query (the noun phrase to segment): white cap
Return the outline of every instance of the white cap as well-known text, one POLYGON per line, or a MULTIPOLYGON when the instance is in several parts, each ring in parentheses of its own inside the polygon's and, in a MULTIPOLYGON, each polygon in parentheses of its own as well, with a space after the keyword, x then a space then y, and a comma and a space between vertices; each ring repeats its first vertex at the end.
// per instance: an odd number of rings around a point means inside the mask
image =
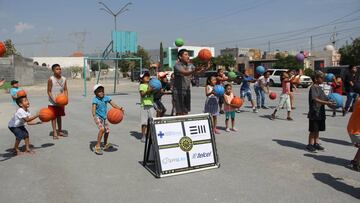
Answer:
POLYGON ((99 87, 105 87, 103 85, 99 84, 95 84, 93 88, 94 93, 99 87))

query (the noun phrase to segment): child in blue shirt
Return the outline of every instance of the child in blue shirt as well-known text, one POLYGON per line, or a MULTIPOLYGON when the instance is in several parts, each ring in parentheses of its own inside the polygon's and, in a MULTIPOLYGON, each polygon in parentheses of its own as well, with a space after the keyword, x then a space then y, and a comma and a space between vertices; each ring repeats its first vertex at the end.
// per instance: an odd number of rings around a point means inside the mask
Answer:
POLYGON ((17 96, 17 92, 20 90, 19 86, 19 82, 15 80, 12 80, 11 82, 11 86, 12 86, 9 91, 12 98, 12 103, 17 106, 16 103, 17 96))
POLYGON ((253 112, 256 113, 258 112, 255 106, 254 102, 252 98, 252 92, 250 88, 250 83, 253 83, 257 81, 251 76, 249 76, 248 71, 245 70, 243 78, 242 85, 240 89, 240 95, 243 100, 246 96, 249 102, 250 101, 252 106, 253 112))
POLYGON ((123 111, 123 108, 118 106, 112 101, 110 97, 105 95, 104 91, 104 87, 100 84, 96 84, 93 89, 94 91, 95 96, 92 101, 92 114, 95 122, 99 129, 97 140, 97 144, 95 145, 94 150, 95 154, 99 155, 103 154, 102 150, 106 150, 112 147, 111 143, 107 143, 110 130, 109 132, 109 125, 107 119, 107 104, 109 103, 112 107, 123 111), (101 149, 101 140, 103 136, 104 134, 104 142, 103 149, 101 149))

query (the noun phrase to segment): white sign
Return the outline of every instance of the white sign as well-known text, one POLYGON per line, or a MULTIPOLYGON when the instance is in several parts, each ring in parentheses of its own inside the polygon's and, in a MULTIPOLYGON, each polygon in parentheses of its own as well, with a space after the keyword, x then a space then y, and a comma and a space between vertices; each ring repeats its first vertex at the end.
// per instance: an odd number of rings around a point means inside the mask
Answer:
POLYGON ((161 165, 163 171, 170 170, 178 169, 180 168, 184 168, 188 167, 187 157, 186 152, 183 151, 178 147, 174 148, 163 149, 159 150, 160 159, 161 165))
POLYGON ((157 141, 159 146, 169 144, 175 144, 179 143, 179 141, 183 136, 183 132, 181 122, 179 122, 175 123, 157 124, 155 125, 157 141))
POLYGON ((211 142, 207 144, 204 144, 194 145, 192 149, 189 153, 190 163, 191 166, 196 166, 205 164, 209 164, 214 163, 214 154, 211 142))
POLYGON ((186 136, 190 137, 193 141, 203 140, 207 140, 212 138, 211 137, 208 120, 199 120, 195 121, 188 121, 184 122, 184 125, 186 136))

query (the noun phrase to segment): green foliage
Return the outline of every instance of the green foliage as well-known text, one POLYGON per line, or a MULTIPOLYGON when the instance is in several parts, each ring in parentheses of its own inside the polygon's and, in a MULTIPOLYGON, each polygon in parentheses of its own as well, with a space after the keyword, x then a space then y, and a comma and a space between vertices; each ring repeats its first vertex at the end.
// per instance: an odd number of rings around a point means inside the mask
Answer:
POLYGON ((311 77, 314 73, 314 72, 311 68, 307 68, 305 69, 304 70, 304 75, 311 77))
MULTIPOLYGON (((91 63, 91 70, 94 71, 99 71, 99 62, 93 62, 95 63, 91 63)), ((104 62, 100 62, 100 69, 102 70, 107 69, 105 70, 109 69, 109 65, 105 64, 104 62)))
POLYGON ((278 54, 274 57, 279 60, 275 62, 274 67, 280 69, 293 69, 291 70, 298 69, 302 69, 304 68, 304 64, 296 61, 295 56, 291 55, 286 56, 282 56, 279 54, 278 54))
POLYGON ((360 37, 356 38, 350 45, 348 43, 339 49, 339 53, 341 54, 340 64, 345 65, 356 65, 360 64, 360 37))
POLYGON ((70 68, 72 75, 73 78, 77 78, 79 74, 81 74, 83 70, 83 68, 78 66, 72 66, 74 67, 70 67, 70 68))
POLYGON ((16 49, 11 39, 8 39, 4 41, 5 46, 6 48, 6 52, 4 56, 17 55, 21 55, 16 49))
POLYGON ((160 71, 171 71, 172 69, 172 68, 168 66, 164 66, 160 68, 160 71))
POLYGON ((2 89, 7 90, 11 88, 11 83, 9 82, 5 82, 1 87, 0 85, 0 89, 2 89))
POLYGON ((215 57, 214 62, 217 65, 224 66, 229 72, 229 67, 233 67, 236 63, 236 61, 233 56, 229 55, 220 55, 217 57, 215 57))

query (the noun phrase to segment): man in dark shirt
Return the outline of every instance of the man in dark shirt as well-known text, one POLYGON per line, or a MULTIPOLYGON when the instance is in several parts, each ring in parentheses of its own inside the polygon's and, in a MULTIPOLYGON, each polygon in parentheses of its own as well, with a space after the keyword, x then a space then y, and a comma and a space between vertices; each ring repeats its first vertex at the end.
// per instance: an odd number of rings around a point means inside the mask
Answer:
POLYGON ((345 74, 344 81, 344 85, 347 96, 347 100, 345 106, 345 113, 349 111, 349 109, 353 109, 354 104, 357 99, 358 95, 354 90, 353 87, 356 82, 359 81, 359 78, 357 74, 357 67, 353 65, 350 65, 349 68, 348 72, 345 74))
POLYGON ((176 63, 174 67, 174 77, 173 96, 173 100, 175 107, 176 115, 186 115, 190 112, 191 108, 191 91, 190 93, 191 79, 192 75, 194 75, 206 71, 210 68, 210 60, 206 66, 202 66, 196 67, 190 63, 189 52, 185 49, 181 49, 178 53, 179 62, 176 63))

